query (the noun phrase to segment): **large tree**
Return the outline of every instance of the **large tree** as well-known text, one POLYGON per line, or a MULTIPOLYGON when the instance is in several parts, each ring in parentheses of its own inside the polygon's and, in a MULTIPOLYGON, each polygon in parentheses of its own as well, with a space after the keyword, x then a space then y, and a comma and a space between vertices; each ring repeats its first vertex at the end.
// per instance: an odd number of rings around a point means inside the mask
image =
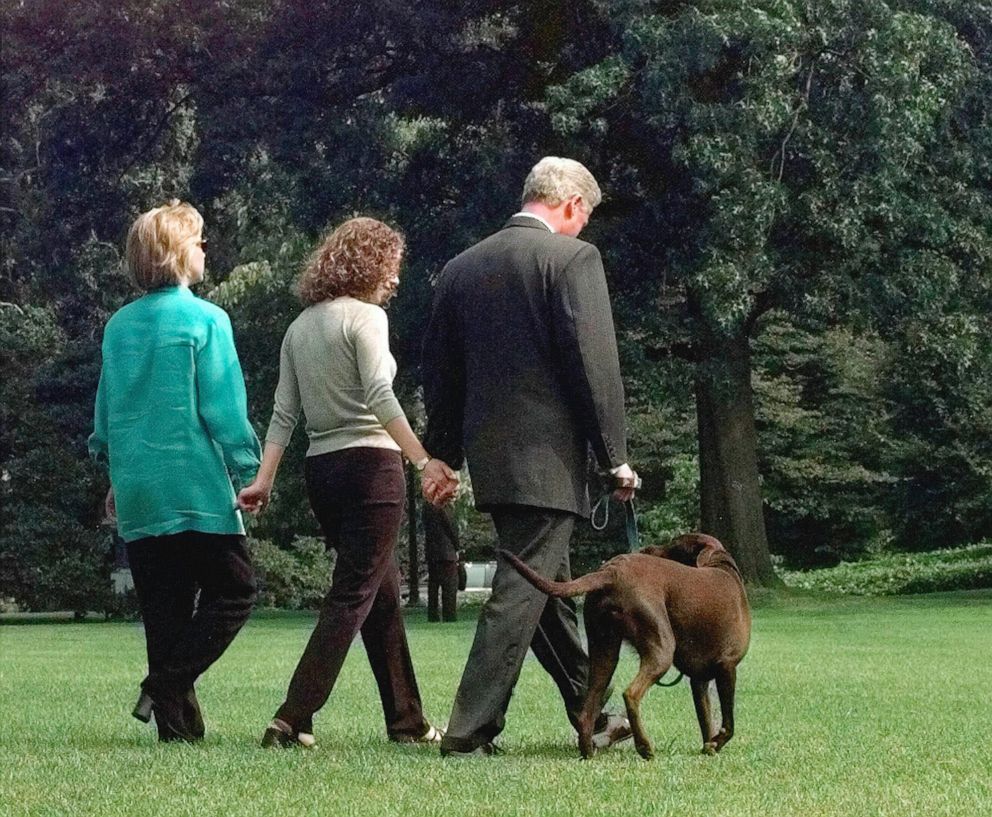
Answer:
POLYGON ((549 99, 557 128, 596 145, 593 160, 607 169, 614 202, 614 267, 626 271, 616 282, 641 305, 629 318, 655 356, 684 354, 695 366, 703 528, 728 542, 749 581, 774 582, 762 511, 752 392, 752 341, 773 308, 812 328, 843 322, 886 327, 915 312, 927 280, 936 277, 950 286, 990 276, 989 189, 979 152, 982 71, 963 33, 934 13, 880 0, 762 0, 747 3, 713 0, 693 3, 602 2, 617 37, 611 55, 550 92, 549 99))

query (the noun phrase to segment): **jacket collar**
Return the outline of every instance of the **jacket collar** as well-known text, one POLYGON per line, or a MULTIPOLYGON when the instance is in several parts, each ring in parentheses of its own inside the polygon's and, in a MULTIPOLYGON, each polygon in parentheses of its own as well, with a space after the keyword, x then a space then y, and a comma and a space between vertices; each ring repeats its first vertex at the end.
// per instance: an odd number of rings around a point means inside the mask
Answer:
POLYGON ((541 230, 546 233, 554 233, 543 221, 531 216, 522 214, 517 214, 513 216, 504 224, 503 229, 511 227, 524 227, 541 230))

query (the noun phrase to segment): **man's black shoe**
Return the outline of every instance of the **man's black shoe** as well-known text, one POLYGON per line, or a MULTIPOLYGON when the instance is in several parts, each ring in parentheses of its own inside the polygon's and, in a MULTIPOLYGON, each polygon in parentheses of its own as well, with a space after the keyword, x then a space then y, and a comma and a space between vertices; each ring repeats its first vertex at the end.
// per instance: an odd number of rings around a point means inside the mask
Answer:
POLYGON ((492 756, 503 753, 501 749, 491 742, 487 742, 478 746, 471 750, 463 751, 442 748, 441 753, 443 757, 463 758, 492 756))

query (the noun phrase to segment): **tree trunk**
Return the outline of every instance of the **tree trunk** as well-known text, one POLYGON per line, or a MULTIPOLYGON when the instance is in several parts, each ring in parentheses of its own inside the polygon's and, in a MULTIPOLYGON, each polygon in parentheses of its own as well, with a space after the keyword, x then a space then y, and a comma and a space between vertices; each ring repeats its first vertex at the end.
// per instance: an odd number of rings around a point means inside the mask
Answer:
POLYGON ((746 582, 768 586, 780 583, 773 570, 765 530, 757 464, 757 446, 752 395, 749 337, 743 332, 729 339, 721 339, 696 365, 696 386, 702 531, 719 539, 733 555, 746 582))

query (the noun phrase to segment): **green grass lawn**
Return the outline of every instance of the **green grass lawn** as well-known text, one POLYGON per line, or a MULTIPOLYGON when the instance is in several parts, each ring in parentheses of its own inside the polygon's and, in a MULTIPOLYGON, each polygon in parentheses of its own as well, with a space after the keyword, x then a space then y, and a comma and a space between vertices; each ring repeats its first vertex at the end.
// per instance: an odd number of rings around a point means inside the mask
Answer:
MULTIPOLYGON (((555 689, 534 660, 528 658, 510 708, 501 757, 443 761, 435 750, 399 747, 386 742, 375 687, 360 644, 355 646, 329 703, 316 719, 318 751, 265 752, 256 747, 262 730, 278 703, 313 621, 305 615, 257 614, 199 687, 209 735, 202 746, 158 745, 153 730, 129 717, 144 662, 142 631, 136 623, 36 624, 0 627, 0 814, 112 817, 116 815, 494 815, 762 815, 914 815, 992 815, 992 590, 916 597, 818 599, 769 595, 757 605, 751 649, 739 673, 736 737, 718 757, 702 756, 688 686, 651 690, 642 708, 658 754, 653 762, 642 761, 629 742, 590 761, 580 761, 555 689)), ((475 629, 471 610, 455 625, 429 625, 419 612, 408 617, 409 634, 428 716, 443 724, 475 629)), ((617 671, 618 690, 634 675, 635 657, 627 654, 617 671)))

